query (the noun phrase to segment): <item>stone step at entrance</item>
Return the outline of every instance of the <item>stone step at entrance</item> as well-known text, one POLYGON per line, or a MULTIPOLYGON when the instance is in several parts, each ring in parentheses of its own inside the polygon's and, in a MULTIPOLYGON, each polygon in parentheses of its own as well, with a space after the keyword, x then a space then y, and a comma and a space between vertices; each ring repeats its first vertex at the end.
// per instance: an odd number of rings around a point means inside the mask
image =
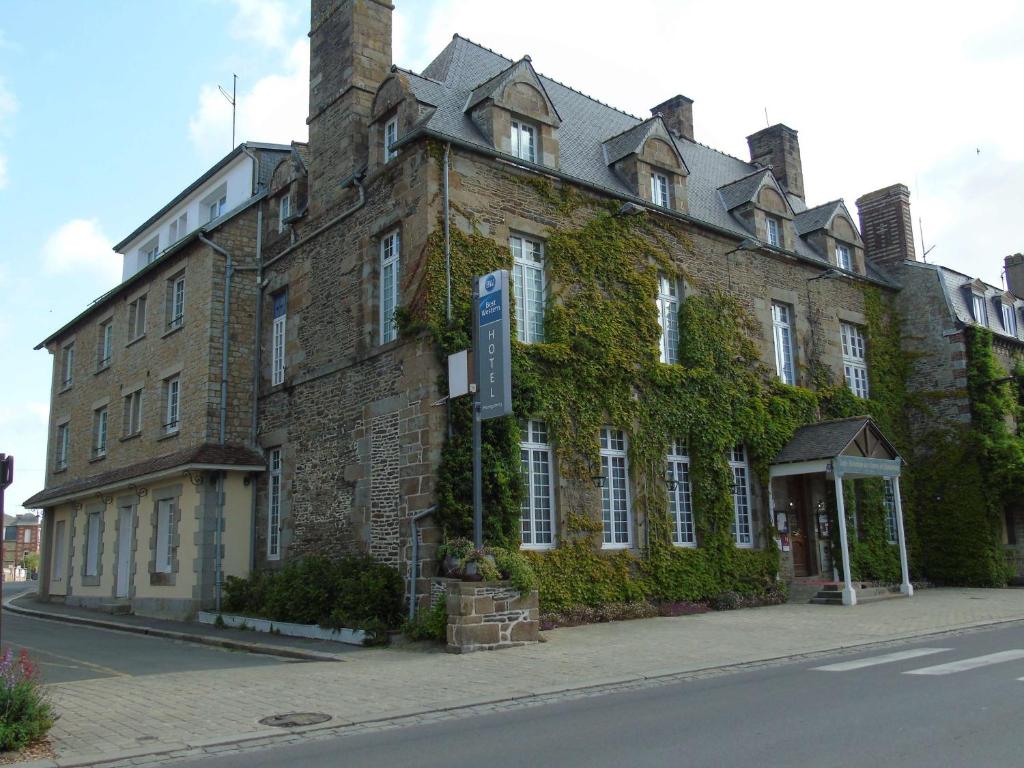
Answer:
MULTIPOLYGON (((858 604, 894 598, 903 596, 900 592, 898 586, 877 586, 854 583, 858 604)), ((842 605, 842 596, 843 582, 832 582, 823 585, 809 601, 811 604, 824 605, 842 605)))

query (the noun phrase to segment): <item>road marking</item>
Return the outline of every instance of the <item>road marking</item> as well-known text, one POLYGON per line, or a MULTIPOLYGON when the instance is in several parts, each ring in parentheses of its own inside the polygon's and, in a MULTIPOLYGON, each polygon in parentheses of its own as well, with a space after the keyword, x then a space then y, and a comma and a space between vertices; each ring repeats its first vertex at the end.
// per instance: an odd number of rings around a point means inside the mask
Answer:
POLYGON ((945 675, 1024 658, 1024 649, 1014 649, 961 660, 940 665, 932 666, 904 672, 904 674, 919 675, 945 675))
POLYGON ((886 654, 813 668, 814 671, 842 672, 915 658, 951 650, 947 648, 918 648, 886 654))
POLYGON ((105 666, 89 662, 84 660, 55 653, 51 651, 39 648, 35 648, 22 643, 16 643, 15 647, 22 648, 35 653, 41 656, 47 656, 62 660, 62 661, 71 662, 75 665, 85 667, 111 676, 124 677, 131 677, 130 674, 105 666))

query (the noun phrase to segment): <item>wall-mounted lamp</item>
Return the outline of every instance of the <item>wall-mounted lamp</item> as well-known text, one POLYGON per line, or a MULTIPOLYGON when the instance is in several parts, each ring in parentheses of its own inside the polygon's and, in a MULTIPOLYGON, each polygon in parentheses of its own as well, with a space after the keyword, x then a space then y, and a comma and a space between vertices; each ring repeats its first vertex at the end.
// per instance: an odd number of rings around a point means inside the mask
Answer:
POLYGON ((600 475, 595 475, 591 478, 597 488, 603 488, 607 486, 608 482, 608 477, 602 474, 598 474, 600 475))
POLYGON ((669 471, 664 478, 667 488, 669 492, 674 492, 677 490, 679 482, 675 477, 673 472, 669 471))

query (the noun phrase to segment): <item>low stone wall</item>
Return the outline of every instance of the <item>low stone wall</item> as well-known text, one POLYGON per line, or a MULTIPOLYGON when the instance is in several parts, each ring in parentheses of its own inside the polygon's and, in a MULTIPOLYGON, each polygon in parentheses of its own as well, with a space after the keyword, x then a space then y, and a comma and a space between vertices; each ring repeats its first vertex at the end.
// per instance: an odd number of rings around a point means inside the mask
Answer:
POLYGON ((467 582, 449 579, 438 579, 445 582, 448 615, 447 638, 447 651, 454 653, 463 653, 481 650, 492 650, 537 642, 539 638, 539 598, 536 589, 524 595, 506 581, 488 582, 467 582))

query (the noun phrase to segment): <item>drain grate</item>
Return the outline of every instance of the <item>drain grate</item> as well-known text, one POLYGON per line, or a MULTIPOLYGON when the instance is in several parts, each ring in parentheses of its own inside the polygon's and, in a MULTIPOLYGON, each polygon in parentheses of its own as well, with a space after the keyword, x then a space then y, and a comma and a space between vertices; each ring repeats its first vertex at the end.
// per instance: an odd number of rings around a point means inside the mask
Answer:
POLYGON ((258 722, 264 725, 275 727, 290 728, 319 724, 331 720, 331 716, 323 713, 287 713, 265 717, 258 722))

